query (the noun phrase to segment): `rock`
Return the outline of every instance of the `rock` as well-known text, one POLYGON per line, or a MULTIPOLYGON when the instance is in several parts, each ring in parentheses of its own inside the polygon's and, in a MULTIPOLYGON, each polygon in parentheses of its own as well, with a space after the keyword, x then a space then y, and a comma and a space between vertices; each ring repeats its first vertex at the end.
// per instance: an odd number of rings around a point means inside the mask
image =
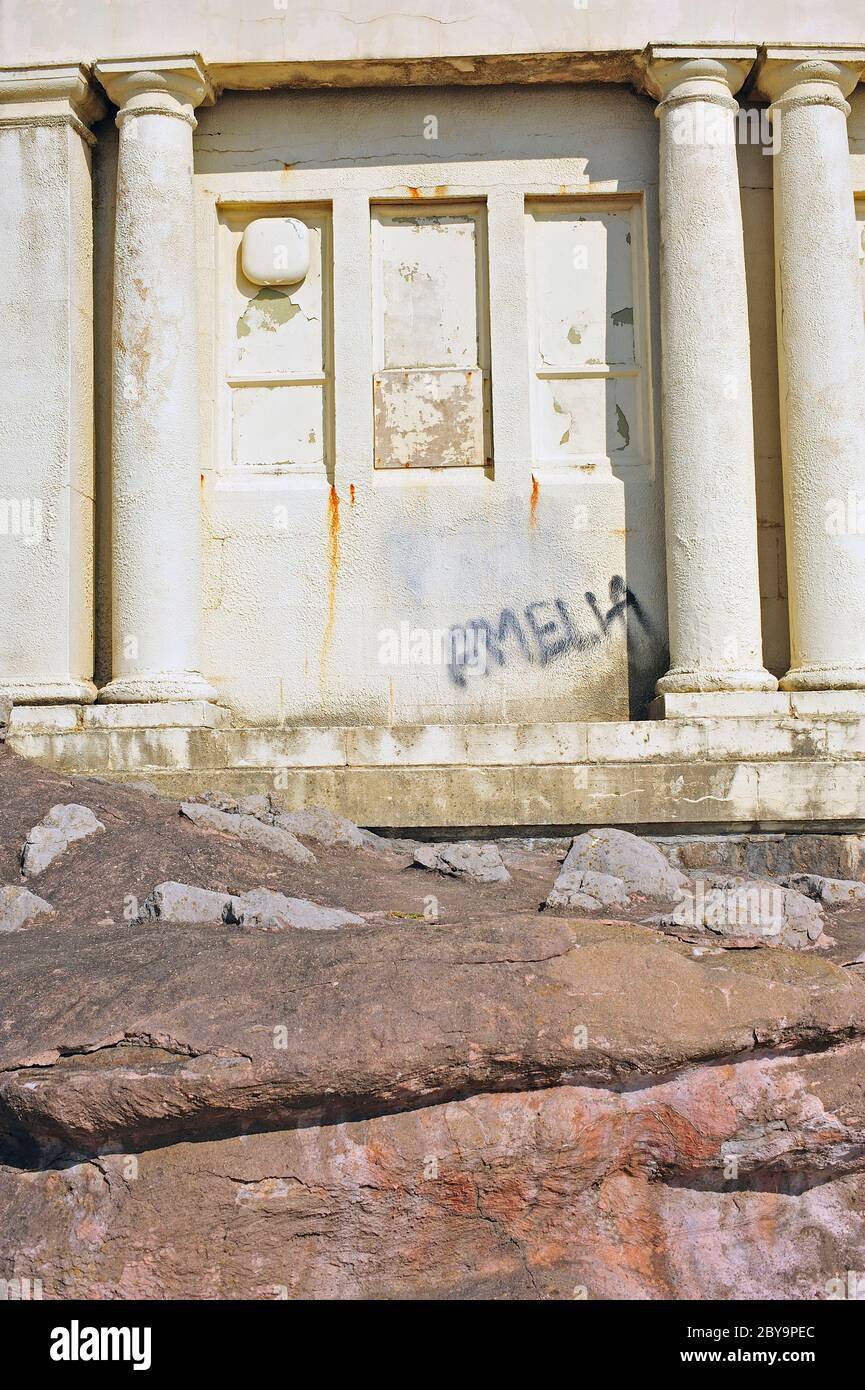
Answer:
POLYGON ((813 901, 795 889, 778 885, 770 881, 719 875, 710 875, 696 880, 680 891, 675 911, 662 919, 662 924, 694 930, 706 930, 722 935, 758 938, 766 944, 780 944, 795 949, 807 947, 821 936, 824 917, 813 901))
POLYGON ((796 874, 783 879, 784 883, 827 907, 835 907, 847 905, 853 902, 865 901, 865 884, 856 880, 845 880, 826 877, 816 874, 796 874))
POLYGON ((23 876, 33 877, 39 874, 66 850, 69 843, 61 830, 37 823, 30 831, 22 851, 21 862, 23 876))
POLYGON ((316 862, 314 854, 309 850, 289 831, 272 825, 264 824, 253 816, 226 812, 210 806, 197 803, 183 802, 180 807, 180 814, 202 830, 233 835, 237 837, 244 843, 267 852, 278 854, 297 864, 311 864, 316 862))
POLYGON ((235 813, 238 809, 238 800, 224 791, 217 789, 204 792, 197 799, 198 801, 226 813, 235 813))
POLYGON ((32 877, 42 872, 73 843, 105 828, 89 808, 74 803, 54 805, 38 824, 31 829, 22 851, 21 861, 23 874, 27 877, 32 877))
POLYGON ((656 843, 674 866, 684 870, 725 869, 757 878, 792 875, 798 873, 814 874, 844 879, 865 880, 865 836, 850 834, 812 834, 795 832, 680 836, 657 837, 656 843))
POLYGON ((238 835, 240 827, 240 817, 236 812, 229 812, 210 805, 190 802, 181 802, 179 814, 200 829, 220 833, 238 835))
POLYGON ((139 921, 157 920, 164 923, 185 923, 215 925, 223 923, 232 903, 230 895, 182 883, 170 881, 156 886, 141 906, 139 921))
POLYGON ((767 951, 694 959, 682 944, 621 924, 531 919, 504 927, 430 928, 413 937, 409 961, 398 928, 312 937, 303 932, 249 936, 235 952, 207 928, 174 934, 130 928, 121 951, 105 951, 106 931, 83 930, 73 954, 54 932, 10 937, 0 989, 0 1075, 0 1272, 42 1278, 45 1298, 496 1299, 823 1299, 865 1261, 864 984, 819 957, 767 951))
POLYGON ((44 899, 35 895, 25 888, 17 886, 0 886, 0 932, 18 931, 28 926, 39 917, 53 917, 56 913, 51 904, 44 899))
POLYGON ((315 855, 298 840, 296 836, 286 829, 263 823, 251 815, 241 815, 238 833, 240 838, 244 843, 280 856, 298 864, 314 864, 316 860, 315 855))
POLYGON ((325 808, 312 807, 296 811, 278 813, 274 818, 274 824, 295 834, 329 847, 342 846, 353 848, 391 848, 390 842, 381 837, 360 828, 352 821, 325 808))
POLYGON ((262 889, 243 894, 232 900, 230 920, 245 927, 267 931, 279 931, 287 929, 317 930, 332 930, 345 926, 364 926, 365 922, 363 918, 344 909, 323 907, 307 900, 287 897, 280 893, 262 889))
POLYGON ((123 789, 140 792, 150 797, 161 797, 162 793, 154 783, 146 780, 133 780, 129 781, 125 781, 119 784, 123 789))
POLYGON ((557 877, 553 888, 546 901, 547 907, 576 907, 591 910, 590 903, 595 907, 606 906, 627 906, 631 902, 623 879, 591 870, 563 870, 557 877))
POLYGON ((621 830, 604 828, 592 830, 578 836, 573 840, 562 867, 563 872, 590 870, 621 879, 629 891, 650 897, 672 898, 688 881, 685 875, 671 864, 662 852, 650 841, 621 830))
POLYGON ((10 1142, 94 1152, 114 1143, 134 1147, 240 1132, 249 1125, 282 1128, 312 1114, 319 1124, 486 1092, 571 1084, 608 1085, 663 1078, 677 1069, 754 1052, 836 1045, 865 1032, 865 983, 821 956, 777 951, 692 955, 690 947, 639 925, 532 915, 493 925, 435 926, 407 933, 405 926, 367 925, 363 931, 248 933, 230 950, 231 934, 204 926, 171 933, 133 925, 123 930, 121 950, 117 928, 78 927, 73 953, 64 932, 19 932, 5 937, 0 989, 0 1132, 10 1142))
POLYGON ((551 908, 562 908, 589 911, 599 910, 603 905, 598 899, 577 889, 572 889, 565 887, 560 889, 555 887, 548 896, 545 905, 551 908))
POLYGON ((270 820, 273 810, 270 796, 266 794, 252 794, 239 798, 236 804, 237 810, 240 814, 264 820, 270 820))
POLYGON ((490 843, 478 844, 471 842, 456 842, 445 844, 438 843, 420 844, 414 849, 413 860, 415 864, 448 876, 465 877, 481 882, 510 882, 511 877, 496 846, 490 843))
POLYGON ((12 701, 6 697, 0 697, 0 743, 5 742, 12 710, 12 701))

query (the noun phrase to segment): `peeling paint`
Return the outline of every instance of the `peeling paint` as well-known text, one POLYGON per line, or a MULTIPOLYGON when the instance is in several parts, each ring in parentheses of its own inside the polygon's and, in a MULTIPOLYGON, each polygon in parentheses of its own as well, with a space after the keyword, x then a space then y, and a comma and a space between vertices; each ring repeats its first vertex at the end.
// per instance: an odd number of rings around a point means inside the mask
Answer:
POLYGON ((614 325, 620 327, 627 325, 633 326, 633 308, 629 306, 611 313, 611 320, 614 325))
POLYGON ((237 337, 245 337, 258 330, 276 332, 279 326, 287 323, 301 312, 300 307, 285 293, 271 287, 263 287, 250 301, 237 323, 237 337))
POLYGON ((623 440, 623 444, 618 447, 620 451, 628 448, 630 443, 630 430, 628 422, 620 406, 616 404, 616 424, 618 433, 623 440))

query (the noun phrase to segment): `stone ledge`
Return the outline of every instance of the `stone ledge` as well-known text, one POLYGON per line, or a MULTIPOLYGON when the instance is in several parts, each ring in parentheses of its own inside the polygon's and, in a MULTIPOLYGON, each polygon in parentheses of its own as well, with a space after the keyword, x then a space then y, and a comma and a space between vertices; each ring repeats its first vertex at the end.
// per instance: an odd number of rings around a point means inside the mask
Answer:
POLYGON ((865 825, 865 719, 734 717, 603 723, 423 726, 393 729, 365 727, 279 729, 231 726, 228 711, 206 705, 13 707, 7 743, 18 754, 67 773, 150 780, 170 795, 221 787, 230 792, 269 792, 290 809, 324 803, 363 824, 384 827, 569 827, 602 824, 645 827, 686 826, 749 829, 858 829, 865 825))

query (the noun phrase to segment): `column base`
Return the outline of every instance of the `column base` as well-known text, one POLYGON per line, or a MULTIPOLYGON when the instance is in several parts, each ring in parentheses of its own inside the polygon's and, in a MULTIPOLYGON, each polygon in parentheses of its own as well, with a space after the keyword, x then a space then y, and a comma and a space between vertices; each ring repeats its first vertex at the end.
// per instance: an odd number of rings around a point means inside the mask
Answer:
POLYGON ((704 693, 723 691, 774 691, 778 689, 778 680, 764 669, 704 668, 673 668, 656 683, 656 694, 660 696, 667 694, 704 693))
POLYGON ((0 699, 9 700, 14 704, 40 705, 47 704, 91 704, 97 699, 97 687, 90 680, 66 678, 39 680, 4 680, 0 676, 0 699))
POLYGON ((118 703, 154 703, 184 701, 214 701, 217 697, 215 689, 197 672, 156 672, 118 677, 98 691, 99 702, 118 703))
POLYGON ((781 690, 802 691, 857 690, 865 689, 865 667, 836 667, 812 665, 805 665, 791 668, 779 683, 781 690))

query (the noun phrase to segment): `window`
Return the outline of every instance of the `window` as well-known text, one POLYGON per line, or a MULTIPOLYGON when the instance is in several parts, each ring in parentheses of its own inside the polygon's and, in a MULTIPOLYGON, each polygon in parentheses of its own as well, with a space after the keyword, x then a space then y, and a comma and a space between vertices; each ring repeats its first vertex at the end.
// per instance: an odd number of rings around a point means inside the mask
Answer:
POLYGON ((529 307, 533 384, 533 448, 535 463, 555 466, 608 467, 613 461, 638 462, 651 458, 652 438, 646 340, 645 255, 641 207, 637 202, 586 199, 582 201, 540 201, 528 206, 529 307))
POLYGON ((438 206, 427 212, 404 205, 373 208, 372 227, 375 374, 373 383, 376 468, 429 468, 481 466, 490 461, 489 357, 485 279, 485 226, 483 205, 438 206))

